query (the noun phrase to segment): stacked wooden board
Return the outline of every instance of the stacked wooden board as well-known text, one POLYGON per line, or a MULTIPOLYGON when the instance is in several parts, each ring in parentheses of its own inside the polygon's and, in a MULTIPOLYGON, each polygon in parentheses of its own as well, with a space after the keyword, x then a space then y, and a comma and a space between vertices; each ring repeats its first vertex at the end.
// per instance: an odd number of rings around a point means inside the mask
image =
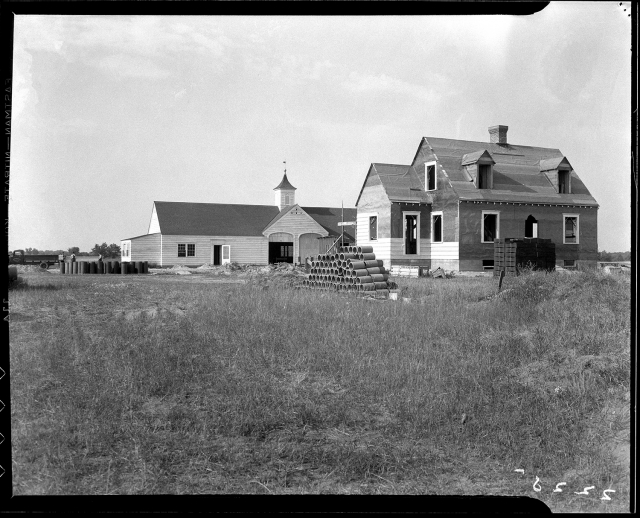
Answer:
POLYGON ((390 274, 395 277, 412 277, 416 278, 420 276, 422 272, 422 267, 416 266, 395 265, 391 265, 390 274))
POLYGON ((536 269, 554 270, 555 266, 556 255, 555 254, 555 244, 550 239, 532 238, 505 238, 494 240, 494 270, 493 275, 498 276, 504 271, 506 276, 514 276, 518 274, 518 269, 528 265, 532 266, 536 269))
POLYGON ((377 260, 371 246, 349 246, 338 248, 335 254, 324 254, 310 258, 310 272, 302 284, 303 288, 318 290, 328 290, 369 294, 379 297, 388 297, 389 290, 393 287, 393 283, 389 281, 389 272, 384 268, 382 260, 377 260))

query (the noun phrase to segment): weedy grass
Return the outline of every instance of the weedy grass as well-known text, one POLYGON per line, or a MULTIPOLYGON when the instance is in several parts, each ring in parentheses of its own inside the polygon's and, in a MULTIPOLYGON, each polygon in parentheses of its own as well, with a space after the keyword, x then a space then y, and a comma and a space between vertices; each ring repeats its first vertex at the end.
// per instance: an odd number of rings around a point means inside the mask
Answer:
POLYGON ((567 276, 528 271, 519 277, 505 279, 503 292, 497 297, 495 278, 398 279, 402 300, 381 302, 340 295, 288 289, 256 289, 251 285, 209 285, 147 277, 143 280, 108 278, 56 279, 56 289, 36 289, 36 284, 54 281, 38 278, 27 289, 11 291, 11 387, 15 494, 284 493, 500 494, 537 496, 556 510, 627 511, 629 495, 629 470, 622 453, 611 446, 628 440, 628 421, 623 410, 629 392, 630 286, 628 278, 587 271, 567 276), (611 501, 600 501, 603 489, 615 489, 611 501), (574 495, 587 486, 596 486, 589 496, 574 495), (540 493, 531 489, 536 476, 543 482, 540 493), (552 493, 557 483, 568 482, 563 493, 552 493), (619 409, 615 418, 606 411, 619 409))

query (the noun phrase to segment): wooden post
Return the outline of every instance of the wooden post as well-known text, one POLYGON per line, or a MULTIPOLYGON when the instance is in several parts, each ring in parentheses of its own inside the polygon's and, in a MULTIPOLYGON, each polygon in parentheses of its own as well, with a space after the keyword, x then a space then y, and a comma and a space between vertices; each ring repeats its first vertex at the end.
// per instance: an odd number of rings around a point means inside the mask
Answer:
POLYGON ((499 283, 498 288, 498 292, 501 290, 502 284, 505 274, 505 270, 501 270, 500 273, 499 283))

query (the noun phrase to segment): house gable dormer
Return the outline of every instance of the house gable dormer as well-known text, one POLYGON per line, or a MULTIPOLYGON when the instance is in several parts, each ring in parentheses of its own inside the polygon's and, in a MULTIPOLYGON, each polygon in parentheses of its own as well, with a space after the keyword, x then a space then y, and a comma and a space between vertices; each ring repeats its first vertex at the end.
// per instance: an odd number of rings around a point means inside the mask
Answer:
POLYGON ((565 156, 546 159, 540 159, 540 170, 554 187, 558 194, 571 194, 572 192, 571 185, 572 167, 565 156))
POLYGON ((496 163, 487 149, 464 154, 460 163, 473 182, 477 189, 493 189, 493 167, 496 163))
POLYGON ((425 191, 431 191, 437 189, 437 161, 430 161, 425 163, 424 179, 425 191))

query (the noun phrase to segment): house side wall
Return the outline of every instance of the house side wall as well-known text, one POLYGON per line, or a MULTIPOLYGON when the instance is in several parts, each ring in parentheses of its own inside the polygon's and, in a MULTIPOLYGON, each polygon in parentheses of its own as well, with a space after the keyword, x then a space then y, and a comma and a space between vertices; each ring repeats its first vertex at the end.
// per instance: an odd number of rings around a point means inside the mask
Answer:
POLYGON ((377 259, 385 261, 385 266, 389 263, 391 256, 390 245, 391 247, 391 209, 389 200, 377 174, 368 177, 357 207, 357 215, 356 242, 358 246, 372 246, 377 259), (369 241, 369 216, 376 214, 377 216, 378 227, 377 232, 377 240, 373 241, 369 241))
POLYGON ((214 240, 216 245, 230 245, 230 261, 242 264, 253 264, 264 265, 268 264, 268 238, 261 236, 196 236, 162 235, 162 266, 182 265, 191 266, 197 266, 211 262, 212 252, 212 245, 210 241, 214 240), (192 257, 178 257, 178 243, 191 244, 196 244, 196 255, 192 257))
POLYGON ((160 263, 160 246, 161 238, 159 233, 155 233, 142 236, 127 240, 130 244, 130 255, 127 257, 122 257, 122 261, 147 261, 151 263, 160 263))
POLYGON ((494 243, 481 243, 481 219, 483 210, 500 211, 499 238, 523 238, 525 234, 525 222, 530 214, 538 221, 538 238, 550 239, 555 243, 556 257, 556 264, 561 265, 565 259, 577 259, 579 266, 595 266, 597 259, 597 209, 562 206, 512 205, 487 203, 470 203, 460 202, 460 270, 471 271, 482 271, 482 260, 493 260, 494 243), (564 226, 563 214, 579 214, 579 244, 563 244, 564 226))

